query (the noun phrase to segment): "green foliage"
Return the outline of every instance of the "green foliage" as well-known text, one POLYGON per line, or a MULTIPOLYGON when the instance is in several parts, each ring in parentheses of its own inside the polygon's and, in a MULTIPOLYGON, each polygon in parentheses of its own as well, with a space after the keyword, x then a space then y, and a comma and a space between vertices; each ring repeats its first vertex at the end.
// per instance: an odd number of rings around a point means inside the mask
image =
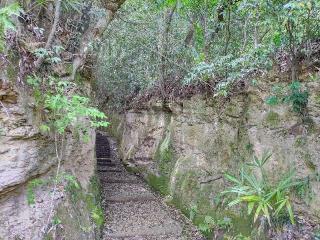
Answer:
POLYGON ((215 221, 213 217, 209 216, 205 216, 205 218, 203 222, 198 225, 199 230, 204 234, 206 235, 207 234, 211 232, 215 225, 215 221))
POLYGON ((65 186, 65 190, 71 193, 72 194, 74 194, 81 189, 81 187, 76 178, 76 177, 70 174, 66 173, 60 173, 62 174, 58 174, 55 178, 50 178, 46 180, 40 179, 35 179, 29 182, 27 186, 27 201, 29 205, 31 205, 35 204, 35 189, 41 186, 54 183, 57 184, 64 184, 65 186))
MULTIPOLYGON (((79 13, 80 13, 82 1, 80 0, 62 0, 61 2, 63 10, 66 11, 75 11, 79 13)), ((33 8, 40 7, 45 7, 50 3, 53 1, 49 0, 35 0, 34 3, 33 8)))
POLYGON ((216 219, 210 216, 205 216, 203 222, 198 225, 199 230, 205 235, 207 236, 211 233, 213 229, 218 229, 227 231, 228 230, 232 227, 232 221, 230 218, 226 217, 225 217, 222 219, 216 219))
POLYGON ((57 181, 62 183, 63 182, 67 182, 65 189, 69 194, 71 200, 74 204, 82 199, 85 203, 87 208, 90 213, 91 218, 97 227, 103 226, 105 217, 103 209, 101 206, 101 188, 98 181, 95 177, 90 179, 89 191, 86 193, 84 192, 75 176, 69 174, 63 173, 58 176, 57 181))
POLYGON ((90 102, 89 98, 75 94, 69 94, 69 91, 74 90, 77 88, 76 84, 52 77, 44 80, 36 76, 28 76, 27 83, 33 88, 37 104, 39 108, 43 108, 47 110, 49 114, 47 114, 47 122, 39 127, 42 132, 56 131, 60 134, 62 134, 68 129, 73 129, 77 132, 83 133, 85 140, 87 137, 87 131, 89 127, 97 128, 100 127, 106 127, 110 124, 106 120, 107 116, 96 108, 90 106, 90 102), (86 125, 84 120, 90 120, 90 126, 86 125), (42 89, 46 89, 46 92, 41 94, 42 89))
POLYGON ((266 100, 267 104, 272 106, 277 105, 282 103, 289 104, 292 106, 292 110, 297 113, 303 115, 305 114, 308 103, 309 94, 308 90, 303 90, 303 89, 300 82, 296 81, 294 81, 288 86, 279 85, 274 87, 273 90, 273 95, 269 96, 266 100))
POLYGON ((95 206, 91 211, 91 216, 97 226, 103 226, 105 220, 104 217, 104 213, 102 208, 97 206, 95 206))
POLYGON ((224 238, 226 240, 251 240, 251 238, 249 237, 244 236, 241 234, 237 234, 239 235, 233 236, 225 235, 224 238))
POLYGON ((166 176, 158 176, 151 174, 149 174, 147 178, 147 181, 148 183, 151 187, 153 189, 156 191, 158 191, 161 195, 165 196, 170 194, 169 187, 169 178, 166 176))
POLYGON ((291 169, 287 174, 283 174, 282 178, 276 182, 275 181, 267 177, 264 167, 271 155, 266 153, 260 158, 254 157, 253 161, 243 166, 239 173, 239 177, 234 176, 226 173, 224 178, 234 185, 221 194, 229 196, 233 199, 227 204, 230 207, 243 203, 247 206, 247 214, 253 217, 253 221, 255 222, 259 219, 263 218, 267 219, 270 226, 271 226, 272 222, 284 214, 288 214, 290 220, 293 225, 295 222, 290 196, 292 191, 301 182, 294 180, 295 172, 291 169))
POLYGON ((232 227, 232 222, 231 218, 228 217, 220 218, 213 217, 208 215, 204 216, 203 221, 201 218, 201 222, 196 222, 196 218, 199 213, 198 206, 196 205, 192 205, 189 210, 189 219, 195 223, 198 227, 201 232, 206 236, 210 235, 213 229, 218 229, 226 231, 229 231, 232 227))
POLYGON ((63 222, 56 216, 55 216, 52 221, 52 224, 55 225, 59 225, 63 222))
MULTIPOLYGON (((105 99, 115 107, 120 107, 126 104, 131 104, 133 98, 147 92, 154 94, 159 92, 160 86, 165 85, 164 89, 170 97, 181 93, 183 85, 200 85, 204 86, 218 96, 228 96, 240 81, 249 82, 258 75, 265 75, 274 66, 285 66, 281 71, 280 76, 295 68, 293 59, 299 61, 300 56, 307 61, 312 60, 313 49, 310 44, 320 37, 320 2, 313 0, 287 0, 281 1, 267 0, 263 1, 251 0, 232 1, 218 0, 209 1, 197 0, 159 0, 155 1, 127 0, 122 9, 120 18, 112 22, 102 45, 99 58, 100 65, 96 68, 96 74, 98 81, 97 88, 102 104, 105 99), (175 9, 170 22, 167 16, 171 9, 175 9), (158 29, 168 29, 163 33, 158 29), (161 82, 165 74, 165 84, 161 82), (286 58, 279 60, 277 56, 286 58), (158 91, 149 91, 154 88, 158 91)), ((294 110, 298 112, 305 103, 306 95, 296 92, 289 103, 294 105, 294 110)), ((277 104, 277 98, 270 98, 270 104, 277 104)), ((298 76, 292 76, 292 81, 296 81, 298 76)))
POLYGON ((15 26, 11 18, 13 15, 18 16, 21 10, 21 9, 18 3, 14 3, 0 8, 0 53, 3 52, 5 45, 5 41, 4 39, 6 31, 10 29, 13 30, 15 29, 15 26))
POLYGON ((197 213, 198 213, 198 209, 197 205, 192 205, 189 212, 189 218, 192 222, 194 220, 197 213))
POLYGON ((68 174, 62 174, 58 176, 57 180, 60 182, 63 180, 65 180, 67 183, 66 190, 71 189, 75 189, 79 190, 81 189, 80 185, 77 180, 75 176, 68 174))
POLYGON ((44 184, 45 182, 43 180, 39 179, 35 179, 31 181, 30 181, 27 186, 27 201, 28 205, 32 205, 35 204, 35 189, 40 186, 44 184))
POLYGON ((307 90, 302 91, 304 90, 300 89, 302 88, 300 82, 296 81, 294 82, 292 82, 289 87, 291 92, 287 97, 286 96, 285 102, 290 103, 292 106, 293 111, 297 113, 301 113, 302 114, 306 108, 308 103, 309 93, 307 90))
POLYGON ((61 52, 66 49, 62 48, 64 47, 58 46, 53 46, 52 49, 48 50, 44 48, 38 48, 32 53, 38 58, 42 58, 47 62, 51 64, 56 64, 61 62, 62 61, 60 57, 61 52))
POLYGON ((169 132, 161 143, 156 153, 155 159, 158 161, 159 165, 159 169, 161 174, 168 177, 169 178, 171 173, 174 162, 174 158, 172 145, 171 140, 171 136, 170 132, 169 132))
POLYGON ((102 202, 101 195, 101 187, 99 181, 96 177, 92 177, 90 181, 90 192, 92 193, 86 194, 86 200, 87 206, 91 214, 91 217, 96 225, 96 226, 101 227, 102 227, 105 221, 105 218, 104 211, 101 205, 101 200, 102 202))

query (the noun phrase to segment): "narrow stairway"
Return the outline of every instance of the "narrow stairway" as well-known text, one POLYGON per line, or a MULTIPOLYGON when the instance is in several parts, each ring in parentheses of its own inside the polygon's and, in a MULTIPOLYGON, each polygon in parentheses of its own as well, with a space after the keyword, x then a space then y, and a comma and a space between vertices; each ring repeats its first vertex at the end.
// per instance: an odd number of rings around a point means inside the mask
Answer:
POLYGON ((118 156, 115 142, 102 133, 97 133, 96 144, 96 151, 98 171, 102 186, 104 199, 103 203, 105 211, 106 221, 103 232, 103 240, 200 240, 204 239, 197 231, 188 220, 177 211, 170 208, 164 204, 160 197, 155 194, 138 176, 129 173, 123 166, 118 156))

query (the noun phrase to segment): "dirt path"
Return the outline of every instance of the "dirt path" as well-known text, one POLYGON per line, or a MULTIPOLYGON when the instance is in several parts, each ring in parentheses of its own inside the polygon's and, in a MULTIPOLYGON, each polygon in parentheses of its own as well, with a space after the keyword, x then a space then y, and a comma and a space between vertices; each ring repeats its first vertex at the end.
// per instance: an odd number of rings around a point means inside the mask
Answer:
POLYGON ((96 146, 98 170, 102 185, 103 190, 106 221, 103 232, 103 240, 202 240, 204 239, 195 229, 186 218, 177 211, 166 206, 160 197, 155 194, 138 176, 128 173, 119 160, 117 153, 116 145, 111 139, 106 136, 101 134, 97 134, 97 139, 96 146))

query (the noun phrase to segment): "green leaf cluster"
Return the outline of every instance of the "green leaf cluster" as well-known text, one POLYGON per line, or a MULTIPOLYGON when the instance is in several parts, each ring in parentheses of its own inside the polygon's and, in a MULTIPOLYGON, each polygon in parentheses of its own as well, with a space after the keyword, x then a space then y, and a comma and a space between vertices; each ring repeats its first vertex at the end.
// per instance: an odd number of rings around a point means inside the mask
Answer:
POLYGON ((85 141, 87 138, 87 132, 90 127, 95 128, 109 126, 109 122, 106 121, 107 118, 105 114, 94 107, 90 106, 90 99, 86 97, 76 94, 72 94, 69 92, 74 92, 77 87, 74 83, 52 77, 46 79, 42 79, 36 76, 29 76, 27 79, 27 83, 33 88, 37 104, 39 108, 43 108, 47 112, 46 117, 46 122, 40 126, 40 130, 43 132, 55 131, 60 134, 64 134, 66 130, 74 130, 79 133, 83 133, 85 141), (86 124, 88 121, 90 125, 86 124))
POLYGON ((291 193, 297 185, 301 185, 299 181, 295 180, 295 171, 291 170, 279 180, 275 182, 275 181, 267 177, 264 167, 266 163, 270 158, 272 154, 265 153, 261 158, 255 157, 252 162, 243 166, 239 172, 239 176, 236 176, 226 173, 224 178, 232 184, 232 186, 225 190, 222 194, 231 198, 228 204, 229 207, 241 204, 245 204, 247 208, 247 214, 253 217, 253 221, 262 220, 262 218, 266 219, 270 227, 281 215, 287 214, 292 224, 295 223, 291 197, 291 193))
POLYGON ((5 45, 5 39, 4 41, 5 34, 8 29, 14 30, 15 28, 15 26, 11 18, 14 15, 18 16, 21 10, 20 6, 18 3, 14 3, 1 8, 0 9, 0 52, 3 52, 5 45))
MULTIPOLYGON (((189 86, 201 86, 207 90, 212 90, 213 94, 225 96, 233 93, 236 85, 249 82, 261 76, 266 76, 271 69, 275 70, 279 75, 280 79, 289 73, 292 81, 299 80, 299 64, 313 64, 318 61, 315 51, 320 34, 320 2, 315 0, 243 0, 237 1, 215 0, 159 0, 155 1, 127 0, 122 9, 124 14, 121 18, 127 21, 115 19, 106 33, 106 38, 99 53, 99 66, 97 66, 97 92, 101 96, 101 100, 106 99, 116 107, 120 107, 126 104, 130 105, 136 96, 151 93, 155 95, 160 92, 160 86, 166 91, 168 96, 182 95, 189 86), (167 31, 158 31, 165 28, 167 31), (162 39, 166 39, 164 44, 162 39)), ((295 111, 300 111, 306 95, 296 94, 295 99, 289 101, 294 104, 295 111)), ((270 99, 272 103, 276 104, 276 99, 270 99)), ((167 95, 162 93, 158 95, 167 95)))
POLYGON ((293 111, 302 115, 304 115, 308 104, 309 94, 308 90, 304 89, 299 81, 294 81, 289 85, 288 86, 282 85, 278 85, 273 88, 273 95, 269 96, 266 100, 267 104, 272 106, 277 105, 282 103, 291 105, 293 111))
POLYGON ((43 180, 39 179, 35 179, 31 181, 30 181, 27 186, 27 201, 28 205, 32 205, 35 204, 35 189, 40 186, 46 183, 43 180))

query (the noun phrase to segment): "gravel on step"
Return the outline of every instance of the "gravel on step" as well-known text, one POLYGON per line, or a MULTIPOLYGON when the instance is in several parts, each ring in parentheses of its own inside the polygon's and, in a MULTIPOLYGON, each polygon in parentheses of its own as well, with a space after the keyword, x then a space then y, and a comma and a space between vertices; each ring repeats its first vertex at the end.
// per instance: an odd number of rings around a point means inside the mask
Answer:
POLYGON ((142 182, 141 181, 137 176, 130 174, 127 172, 122 171, 120 172, 116 172, 105 174, 100 174, 100 180, 103 186, 109 182, 111 180, 117 180, 122 181, 120 180, 127 181, 132 181, 130 182, 138 181, 142 182))
POLYGON ((147 236, 167 234, 175 234, 180 235, 182 232, 182 228, 179 222, 173 219, 168 216, 168 212, 164 209, 162 205, 156 201, 148 201, 144 202, 138 202, 116 203, 109 204, 107 208, 109 209, 109 214, 106 218, 106 224, 105 226, 107 230, 105 233, 106 236, 121 237, 143 236, 147 236), (122 224, 118 224, 120 220, 122 224))
POLYGON ((146 183, 137 176, 126 171, 117 155, 116 144, 111 138, 107 138, 103 133, 97 134, 97 142, 96 146, 97 154, 97 168, 102 188, 102 192, 104 197, 103 202, 105 210, 105 224, 102 239, 105 240, 205 240, 196 229, 181 213, 174 209, 165 205, 160 197, 152 192, 146 183))
POLYGON ((122 183, 110 183, 106 185, 105 185, 103 189, 105 196, 118 198, 130 196, 130 197, 149 196, 154 197, 154 196, 144 185, 140 183, 136 184, 122 183))

